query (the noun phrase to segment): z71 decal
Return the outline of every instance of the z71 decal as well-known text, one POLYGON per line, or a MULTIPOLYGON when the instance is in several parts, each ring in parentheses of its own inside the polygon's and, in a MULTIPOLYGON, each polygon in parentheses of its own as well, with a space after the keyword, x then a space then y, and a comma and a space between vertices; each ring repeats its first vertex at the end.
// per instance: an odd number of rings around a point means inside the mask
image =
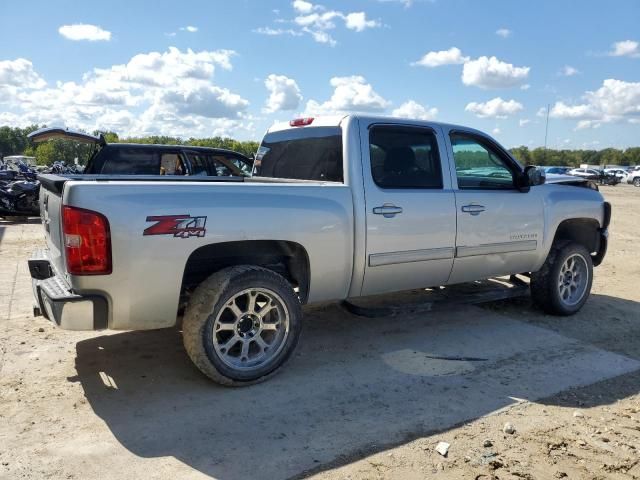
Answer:
POLYGON ((165 216, 150 216, 146 218, 146 222, 156 222, 144 230, 143 235, 173 235, 174 237, 187 238, 194 236, 199 237, 204 237, 206 230, 205 228, 207 216, 201 216, 193 217, 189 215, 169 215, 165 216))

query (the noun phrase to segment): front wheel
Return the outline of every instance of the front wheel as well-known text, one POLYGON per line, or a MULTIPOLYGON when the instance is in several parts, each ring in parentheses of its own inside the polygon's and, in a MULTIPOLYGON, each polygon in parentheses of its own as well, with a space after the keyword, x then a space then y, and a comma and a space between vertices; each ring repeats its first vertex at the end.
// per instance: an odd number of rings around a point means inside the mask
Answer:
POLYGON ((633 179, 633 185, 636 187, 640 187, 640 177, 637 177, 633 179))
POLYGON ((591 256, 585 247, 577 243, 571 242, 566 242, 561 244, 553 246, 542 268, 531 275, 531 291, 533 302, 549 314, 566 316, 572 315, 580 310, 589 297, 593 279, 593 266, 591 256))
POLYGON ((230 386, 248 385, 265 380, 287 361, 297 344, 301 329, 301 306, 298 298, 291 286, 283 277, 270 270, 261 267, 245 265, 227 268, 215 273, 197 287, 187 306, 183 322, 183 342, 189 357, 202 372, 218 383, 230 386))

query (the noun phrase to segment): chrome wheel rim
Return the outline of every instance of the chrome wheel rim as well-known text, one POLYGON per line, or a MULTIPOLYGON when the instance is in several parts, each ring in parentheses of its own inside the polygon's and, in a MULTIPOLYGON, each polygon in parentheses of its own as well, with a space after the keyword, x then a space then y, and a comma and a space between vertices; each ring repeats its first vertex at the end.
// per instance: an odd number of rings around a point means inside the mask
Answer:
POLYGON ((214 321, 212 335, 215 352, 225 365, 234 369, 248 371, 260 368, 278 355, 284 347, 289 333, 289 313, 285 303, 279 295, 267 288, 250 288, 242 291, 232 296, 219 311, 214 321))
POLYGON ((586 259, 581 254, 573 254, 566 259, 561 268, 558 278, 558 291, 561 302, 568 306, 573 306, 579 303, 583 298, 586 292, 589 279, 589 272, 586 259))

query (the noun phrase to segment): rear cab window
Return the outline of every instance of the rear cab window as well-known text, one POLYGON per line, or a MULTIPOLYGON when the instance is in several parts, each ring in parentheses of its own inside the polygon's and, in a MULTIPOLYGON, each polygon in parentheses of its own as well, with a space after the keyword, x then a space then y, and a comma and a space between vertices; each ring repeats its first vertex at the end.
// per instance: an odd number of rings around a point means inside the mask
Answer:
POLYGON ((279 178, 322 181, 343 182, 342 131, 340 127, 306 127, 285 130, 268 133, 264 138, 257 152, 253 173, 256 176, 279 178))

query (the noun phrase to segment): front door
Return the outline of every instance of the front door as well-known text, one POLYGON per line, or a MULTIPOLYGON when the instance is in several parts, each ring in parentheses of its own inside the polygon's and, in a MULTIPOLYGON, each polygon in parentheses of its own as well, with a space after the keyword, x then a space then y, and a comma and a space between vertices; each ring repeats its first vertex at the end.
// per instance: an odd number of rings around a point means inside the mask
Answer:
MULTIPOLYGON (((362 295, 369 295, 392 291, 440 285, 446 283, 452 268, 456 229, 454 197, 447 168, 442 168, 440 152, 446 151, 439 128, 395 125, 362 125, 361 132, 366 211, 366 263, 362 295)), ((443 153, 445 163, 448 157, 443 153)))
POLYGON ((544 221, 542 199, 539 188, 533 186, 529 192, 524 193, 517 189, 514 181, 520 167, 504 152, 490 140, 478 135, 462 132, 451 132, 449 136, 457 186, 455 191, 457 224, 457 233, 455 259, 449 283, 458 283, 496 276, 530 271, 537 262, 542 245, 544 221))

